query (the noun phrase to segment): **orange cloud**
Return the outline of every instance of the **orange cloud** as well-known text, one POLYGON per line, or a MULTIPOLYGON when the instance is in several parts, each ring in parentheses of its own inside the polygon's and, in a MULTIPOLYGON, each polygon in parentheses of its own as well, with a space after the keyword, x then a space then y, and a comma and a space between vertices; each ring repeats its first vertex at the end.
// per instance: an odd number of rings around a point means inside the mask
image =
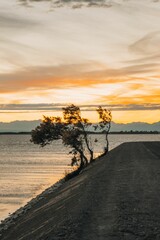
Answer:
POLYGON ((111 104, 120 104, 124 105, 133 104, 149 104, 153 103, 157 104, 160 103, 160 90, 152 90, 149 95, 137 95, 130 97, 126 97, 114 94, 109 96, 105 96, 100 98, 99 101, 100 102, 111 104))
MULTIPOLYGON (((118 69, 109 69, 111 68, 96 70, 89 70, 93 68, 92 64, 73 64, 69 65, 56 66, 44 67, 30 67, 22 70, 18 72, 6 74, 0 74, 0 93, 5 93, 23 91, 26 89, 59 89, 63 89, 73 87, 83 87, 90 86, 98 84, 118 83, 122 83, 136 80, 137 81, 141 81, 149 79, 148 73, 154 71, 155 64, 150 64, 136 65, 118 69)), ((135 84, 131 87, 140 87, 140 85, 135 84)))
POLYGON ((143 84, 135 83, 136 84, 132 84, 129 86, 131 90, 135 90, 140 89, 144 86, 143 84))

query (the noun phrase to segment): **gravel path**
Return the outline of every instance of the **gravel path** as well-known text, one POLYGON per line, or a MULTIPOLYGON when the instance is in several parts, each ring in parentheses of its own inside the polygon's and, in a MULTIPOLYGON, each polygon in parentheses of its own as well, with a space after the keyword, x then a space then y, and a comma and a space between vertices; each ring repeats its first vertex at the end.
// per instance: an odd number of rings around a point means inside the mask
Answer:
POLYGON ((137 143, 127 143, 123 144, 109 152, 107 156, 100 159, 95 162, 86 169, 77 177, 61 185, 58 189, 42 198, 37 202, 27 211, 22 215, 12 221, 11 226, 3 230, 0 239, 5 240, 143 240, 160 240, 160 142, 139 142, 137 143))

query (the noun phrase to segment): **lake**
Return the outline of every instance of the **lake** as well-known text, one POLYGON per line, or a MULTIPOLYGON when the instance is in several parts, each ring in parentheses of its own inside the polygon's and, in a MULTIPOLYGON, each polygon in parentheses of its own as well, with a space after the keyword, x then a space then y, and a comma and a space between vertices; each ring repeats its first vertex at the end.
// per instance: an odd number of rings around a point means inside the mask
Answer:
MULTIPOLYGON (((11 213, 28 202, 32 198, 54 183, 61 178, 64 177, 65 171, 69 171, 71 169, 70 165, 70 160, 71 156, 67 154, 70 150, 62 145, 61 141, 55 141, 54 143, 43 148, 40 147, 31 143, 29 135, 0 135, 0 220, 1 220, 8 216, 9 213, 11 213)), ((133 135, 127 134, 115 134, 110 136, 109 134, 110 150, 114 148, 124 142, 137 141, 160 141, 160 134, 143 134, 137 134, 133 135)), ((92 141, 94 143, 95 138, 98 139, 95 149, 95 157, 99 155, 102 152, 104 139, 104 135, 91 135, 92 141)))

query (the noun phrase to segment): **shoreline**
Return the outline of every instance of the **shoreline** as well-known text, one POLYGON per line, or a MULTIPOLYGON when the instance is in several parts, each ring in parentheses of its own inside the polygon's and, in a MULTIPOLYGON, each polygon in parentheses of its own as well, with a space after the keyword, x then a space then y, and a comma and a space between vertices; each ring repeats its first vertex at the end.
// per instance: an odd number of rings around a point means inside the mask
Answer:
POLYGON ((23 206, 19 208, 7 217, 0 221, 0 238, 1 236, 1 231, 2 233, 5 229, 6 230, 13 225, 14 225, 14 220, 16 220, 16 219, 24 214, 34 206, 34 204, 38 203, 38 202, 46 197, 51 193, 52 193, 57 190, 60 186, 66 182, 65 177, 59 180, 51 186, 47 188, 39 194, 34 197, 23 206))
POLYGON ((48 196, 56 191, 66 182, 67 182, 75 177, 79 175, 88 168, 97 160, 101 157, 100 156, 96 158, 95 157, 94 162, 91 163, 85 168, 80 171, 79 174, 74 175, 74 172, 76 173, 76 169, 75 172, 74 170, 68 173, 68 175, 72 174, 73 172, 73 176, 66 178, 66 176, 60 179, 49 187, 48 187, 34 197, 32 198, 23 206, 19 208, 12 213, 8 216, 0 221, 0 238, 1 236, 3 231, 6 230, 13 225, 14 225, 14 220, 26 213, 29 210, 36 204, 41 200, 47 198, 47 196, 48 196))
MULTIPOLYGON (((18 218, 22 216, 27 212, 36 204, 41 200, 47 198, 47 196, 48 196, 56 191, 65 183, 79 175, 85 171, 89 168, 98 160, 100 160, 101 156, 97 156, 92 163, 89 163, 89 164, 86 168, 82 169, 79 173, 70 177, 70 175, 67 179, 66 176, 62 178, 49 187, 44 190, 39 194, 38 194, 30 200, 23 206, 19 208, 15 211, 13 213, 9 214, 9 216, 1 220, 0 221, 0 237, 1 237, 3 232, 7 230, 8 228, 12 227, 15 223, 14 221, 18 218)), ((69 174, 76 173, 76 170, 74 171, 69 172, 69 174)), ((109 152, 112 151, 111 149, 109 152)))
MULTIPOLYGON (((115 131, 113 132, 109 132, 108 135, 116 135, 117 133, 117 135, 121 134, 119 135, 123 134, 126 135, 124 134, 128 135, 127 134, 133 135, 140 134, 144 135, 142 134, 146 135, 144 134, 160 134, 160 132, 158 131, 117 131, 117 132, 115 131)), ((0 135, 31 135, 31 132, 0 132, 0 135)), ((89 132, 89 134, 101 135, 102 133, 102 135, 106 133, 100 132, 89 132)))
POLYGON ((160 141, 155 142, 136 142, 124 143, 113 149, 105 156, 101 157, 96 161, 89 165, 77 176, 67 181, 63 178, 30 201, 30 202, 3 221, 1 225, 0 236, 4 240, 47 240, 77 240, 81 239, 90 240, 104 239, 117 240, 124 239, 129 240, 133 239, 137 236, 142 239, 156 239, 156 236, 160 237, 159 227, 160 223, 160 216, 156 213, 160 211, 159 201, 160 199, 159 195, 160 189, 159 185, 160 177, 159 171, 160 167, 160 141))

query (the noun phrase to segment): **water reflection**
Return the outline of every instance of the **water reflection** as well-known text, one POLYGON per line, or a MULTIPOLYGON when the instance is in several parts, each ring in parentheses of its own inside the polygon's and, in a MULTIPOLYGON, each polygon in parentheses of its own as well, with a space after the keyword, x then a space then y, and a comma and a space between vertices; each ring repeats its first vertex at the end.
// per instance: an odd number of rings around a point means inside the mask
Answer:
MULTIPOLYGON (((0 219, 2 219, 8 215, 9 213, 14 211, 21 206, 22 206, 33 197, 39 193, 43 190, 51 185, 64 176, 65 170, 70 170, 70 156, 68 155, 69 149, 62 145, 61 141, 57 141, 52 144, 45 147, 46 148, 41 148, 38 146, 33 144, 29 142, 30 136, 26 135, 1 135, 0 142, 0 219)), ((123 142, 136 141, 160 141, 160 135, 143 135, 109 135, 110 149, 112 149, 117 146, 123 142)), ((94 157, 98 156, 103 150, 104 135, 90 135, 92 145, 96 142, 95 153, 94 157)))

